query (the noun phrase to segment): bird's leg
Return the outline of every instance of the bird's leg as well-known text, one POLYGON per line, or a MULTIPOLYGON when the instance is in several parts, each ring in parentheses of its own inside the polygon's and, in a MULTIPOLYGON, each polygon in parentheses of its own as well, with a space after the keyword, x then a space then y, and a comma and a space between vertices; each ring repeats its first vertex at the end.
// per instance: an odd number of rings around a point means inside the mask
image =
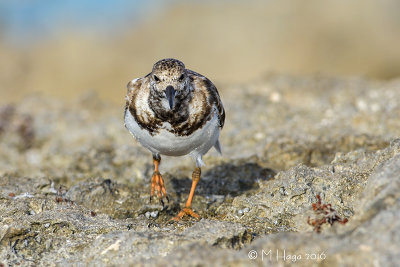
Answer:
POLYGON ((177 221, 179 221, 184 215, 188 215, 195 218, 199 220, 200 216, 193 211, 191 207, 191 205, 194 195, 196 187, 200 179, 201 171, 200 167, 196 167, 192 174, 192 184, 188 199, 184 208, 174 217, 170 220, 177 221))
POLYGON ((161 156, 153 156, 154 172, 152 176, 151 182, 151 186, 150 203, 156 191, 157 193, 158 198, 164 207, 164 203, 163 198, 165 197, 169 203, 169 199, 165 188, 163 179, 159 171, 159 165, 161 160, 161 156))

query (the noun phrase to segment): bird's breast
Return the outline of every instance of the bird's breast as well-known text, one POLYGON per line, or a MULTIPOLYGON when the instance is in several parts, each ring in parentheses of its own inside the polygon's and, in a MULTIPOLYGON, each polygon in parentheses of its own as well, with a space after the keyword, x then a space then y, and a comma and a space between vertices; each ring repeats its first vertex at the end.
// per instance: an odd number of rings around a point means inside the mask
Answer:
MULTIPOLYGON (((187 135, 181 135, 176 132, 177 126, 165 121, 161 125, 156 132, 151 132, 147 129, 139 125, 130 112, 126 112, 125 117, 125 126, 141 144, 152 152, 170 156, 180 156, 188 154, 197 149, 206 147, 211 148, 215 143, 219 135, 219 125, 217 116, 215 114, 209 121, 203 121, 203 125, 187 135)), ((181 129, 187 129, 187 126, 185 127, 181 129)))

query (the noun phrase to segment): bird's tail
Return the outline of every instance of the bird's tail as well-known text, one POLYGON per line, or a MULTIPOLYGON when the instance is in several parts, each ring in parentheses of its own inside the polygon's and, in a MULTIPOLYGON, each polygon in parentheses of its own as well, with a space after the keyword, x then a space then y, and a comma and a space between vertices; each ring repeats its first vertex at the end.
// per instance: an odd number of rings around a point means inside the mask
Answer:
POLYGON ((219 140, 217 140, 217 141, 214 145, 214 147, 221 156, 222 154, 221 146, 219 140))

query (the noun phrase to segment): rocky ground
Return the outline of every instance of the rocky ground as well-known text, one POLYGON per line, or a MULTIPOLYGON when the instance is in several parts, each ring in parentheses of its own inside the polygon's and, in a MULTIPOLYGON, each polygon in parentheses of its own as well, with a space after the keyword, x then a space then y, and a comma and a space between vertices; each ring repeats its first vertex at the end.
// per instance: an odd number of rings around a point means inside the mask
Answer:
POLYGON ((156 201, 149 203, 149 181, 152 171, 151 154, 137 144, 123 126, 123 91, 116 91, 121 97, 121 106, 116 107, 100 100, 93 94, 84 95, 72 103, 41 96, 30 96, 20 103, 0 106, 0 266, 14 265, 31 266, 106 265, 163 266, 170 265, 209 266, 288 265, 294 262, 300 266, 396 266, 400 240, 400 138, 400 80, 381 82, 368 81, 360 78, 298 77, 271 75, 257 82, 244 85, 219 87, 227 114, 226 125, 222 132, 223 158, 213 151, 204 158, 206 165, 196 192, 193 207, 203 218, 199 221, 189 218, 171 225, 168 220, 179 211, 186 199, 190 188, 193 165, 190 158, 163 158, 161 167, 171 201, 164 207, 156 201))

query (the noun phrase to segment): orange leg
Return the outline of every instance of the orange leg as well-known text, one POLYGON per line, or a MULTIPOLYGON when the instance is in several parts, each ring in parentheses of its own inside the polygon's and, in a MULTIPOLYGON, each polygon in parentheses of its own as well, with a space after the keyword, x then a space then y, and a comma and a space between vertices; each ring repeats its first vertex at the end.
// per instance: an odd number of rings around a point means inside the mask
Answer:
POLYGON ((191 207, 191 205, 194 195, 196 187, 200 179, 201 171, 200 167, 196 167, 192 175, 192 184, 188 199, 185 206, 176 216, 171 219, 173 221, 177 221, 181 220, 184 215, 188 215, 195 218, 199 220, 200 216, 193 211, 191 207))
POLYGON ((157 196, 163 206, 164 206, 164 203, 163 198, 165 197, 169 203, 169 199, 165 188, 163 179, 159 171, 159 165, 161 160, 160 156, 159 158, 153 156, 154 170, 151 181, 151 186, 150 203, 154 195, 156 191, 157 192, 157 196))

